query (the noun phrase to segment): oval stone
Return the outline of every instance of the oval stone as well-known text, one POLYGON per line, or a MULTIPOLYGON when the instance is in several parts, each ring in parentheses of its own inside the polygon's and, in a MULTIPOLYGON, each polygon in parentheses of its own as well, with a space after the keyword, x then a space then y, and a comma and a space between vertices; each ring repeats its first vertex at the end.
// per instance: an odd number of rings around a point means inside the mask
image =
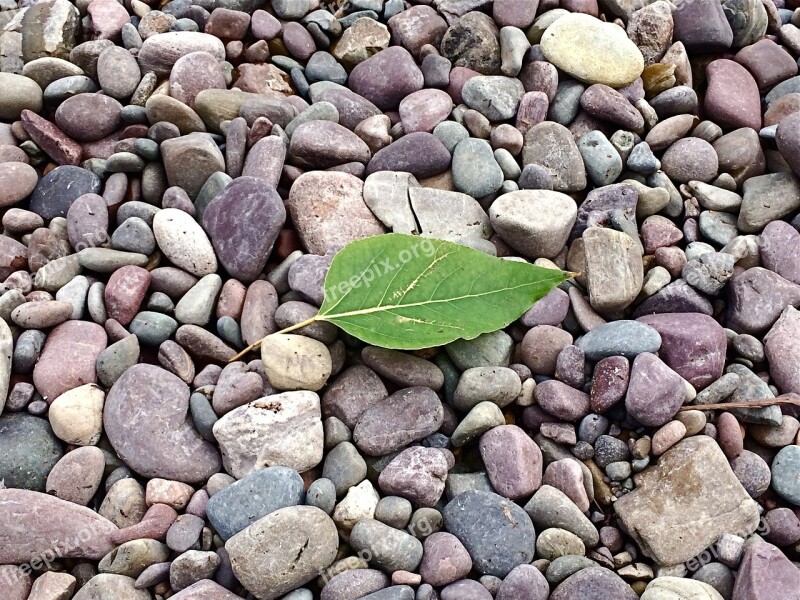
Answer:
POLYGON ((103 416, 105 430, 111 444, 121 459, 135 471, 145 477, 170 479, 189 483, 204 482, 221 468, 221 459, 216 447, 202 438, 187 417, 190 395, 188 386, 174 374, 153 365, 138 364, 127 370, 116 382, 108 393, 103 416))
POLYGON ((187 213, 175 208, 168 208, 157 212, 153 219, 153 231, 157 242, 166 257, 176 266, 196 276, 200 277, 217 272, 217 260, 211 243, 199 224, 187 213))
POLYGON ((624 29, 615 24, 607 23, 589 15, 580 13, 571 13, 559 18, 545 30, 540 43, 542 51, 547 59, 557 67, 578 79, 591 84, 601 83, 614 87, 622 87, 632 82, 640 76, 644 68, 644 59, 639 49, 634 42, 629 39, 624 29))
POLYGON ((387 398, 369 407, 361 414, 353 430, 353 440, 360 450, 371 456, 381 456, 400 449, 437 431, 442 424, 444 417, 442 404, 435 392, 426 387, 413 387, 400 390, 387 398))
POLYGON ((51 402, 57 397, 68 390, 89 383, 96 383, 97 379, 95 366, 98 355, 106 348, 107 338, 105 331, 100 325, 88 321, 66 321, 52 329, 47 337, 42 353, 33 371, 33 381, 36 388, 46 401, 51 402))
POLYGON ((232 277, 247 282, 255 280, 264 268, 277 238, 286 220, 286 211, 282 200, 274 188, 262 180, 254 177, 239 177, 227 186, 224 191, 209 204, 203 214, 203 227, 209 235, 218 259, 222 266, 232 277))

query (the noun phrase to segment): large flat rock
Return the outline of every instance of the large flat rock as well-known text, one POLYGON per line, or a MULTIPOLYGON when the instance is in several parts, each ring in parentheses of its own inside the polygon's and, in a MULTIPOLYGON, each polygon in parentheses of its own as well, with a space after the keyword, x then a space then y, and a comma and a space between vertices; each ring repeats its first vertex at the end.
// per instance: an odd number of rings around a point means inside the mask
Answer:
POLYGON ((745 537, 756 530, 759 520, 757 506, 739 482, 720 448, 714 440, 705 436, 696 436, 682 441, 663 455, 657 465, 641 472, 636 478, 637 489, 616 501, 615 508, 620 523, 635 540, 644 553, 663 566, 676 565, 687 561, 728 533, 745 537))

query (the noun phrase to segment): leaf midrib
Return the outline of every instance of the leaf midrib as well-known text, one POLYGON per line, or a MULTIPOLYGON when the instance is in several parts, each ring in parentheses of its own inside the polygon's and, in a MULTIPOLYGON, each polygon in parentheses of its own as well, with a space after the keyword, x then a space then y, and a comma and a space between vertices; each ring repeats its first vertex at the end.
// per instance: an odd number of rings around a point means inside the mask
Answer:
POLYGON ((337 318, 362 315, 366 314, 403 308, 410 308, 435 304, 447 303, 493 295, 526 287, 533 285, 537 285, 542 282, 531 282, 516 286, 501 288, 476 294, 470 294, 444 299, 434 299, 404 304, 388 305, 384 305, 371 308, 332 314, 330 313, 318 314, 319 320, 328 320, 333 318, 337 318))

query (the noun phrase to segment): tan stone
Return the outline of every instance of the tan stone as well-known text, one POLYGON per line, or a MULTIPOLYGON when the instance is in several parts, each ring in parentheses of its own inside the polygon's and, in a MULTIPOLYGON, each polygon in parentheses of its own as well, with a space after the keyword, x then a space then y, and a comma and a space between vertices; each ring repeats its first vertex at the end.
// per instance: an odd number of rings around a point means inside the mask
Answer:
POLYGON ((687 561, 728 533, 746 537, 757 529, 759 518, 757 504, 752 500, 734 474, 725 456, 715 441, 707 436, 697 436, 682 441, 665 453, 656 465, 641 472, 635 477, 636 489, 618 500, 614 505, 620 524, 634 539, 643 552, 662 566, 676 565, 687 561))

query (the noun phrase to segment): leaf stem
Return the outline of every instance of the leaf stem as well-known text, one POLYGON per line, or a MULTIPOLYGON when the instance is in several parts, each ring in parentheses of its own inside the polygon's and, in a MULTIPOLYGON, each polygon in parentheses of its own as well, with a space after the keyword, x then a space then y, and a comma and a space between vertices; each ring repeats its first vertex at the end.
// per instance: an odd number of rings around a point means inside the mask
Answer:
POLYGON ((773 398, 734 402, 711 404, 687 405, 680 408, 679 412, 694 410, 708 410, 710 411, 719 410, 755 408, 762 408, 777 405, 791 405, 800 406, 800 397, 796 394, 791 393, 773 398))
POLYGON ((251 351, 260 346, 264 339, 272 335, 285 334, 297 330, 321 320, 319 316, 315 314, 315 316, 268 335, 256 341, 234 356, 227 361, 229 363, 237 361, 251 351))

